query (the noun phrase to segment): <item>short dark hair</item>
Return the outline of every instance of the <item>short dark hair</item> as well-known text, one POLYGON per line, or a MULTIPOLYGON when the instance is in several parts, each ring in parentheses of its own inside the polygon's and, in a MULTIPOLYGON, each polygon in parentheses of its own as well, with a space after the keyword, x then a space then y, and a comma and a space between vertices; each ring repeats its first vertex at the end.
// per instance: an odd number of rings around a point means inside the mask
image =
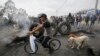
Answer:
POLYGON ((44 13, 42 13, 38 15, 38 18, 44 17, 47 18, 47 15, 44 13))

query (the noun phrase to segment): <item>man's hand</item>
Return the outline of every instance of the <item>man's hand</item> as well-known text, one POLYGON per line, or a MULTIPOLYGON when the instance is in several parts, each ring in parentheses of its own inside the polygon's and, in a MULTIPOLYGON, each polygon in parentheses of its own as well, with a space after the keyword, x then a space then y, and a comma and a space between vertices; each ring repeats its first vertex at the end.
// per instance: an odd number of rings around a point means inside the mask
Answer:
POLYGON ((34 32, 30 31, 26 34, 31 35, 32 35, 32 33, 34 32))

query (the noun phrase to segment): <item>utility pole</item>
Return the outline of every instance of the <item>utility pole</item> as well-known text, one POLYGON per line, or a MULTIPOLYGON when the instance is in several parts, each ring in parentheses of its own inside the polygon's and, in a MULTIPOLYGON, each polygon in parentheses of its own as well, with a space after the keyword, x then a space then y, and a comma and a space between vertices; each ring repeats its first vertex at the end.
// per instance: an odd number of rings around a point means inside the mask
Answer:
POLYGON ((98 0, 96 0, 95 9, 95 14, 97 14, 97 10, 98 4, 98 0))

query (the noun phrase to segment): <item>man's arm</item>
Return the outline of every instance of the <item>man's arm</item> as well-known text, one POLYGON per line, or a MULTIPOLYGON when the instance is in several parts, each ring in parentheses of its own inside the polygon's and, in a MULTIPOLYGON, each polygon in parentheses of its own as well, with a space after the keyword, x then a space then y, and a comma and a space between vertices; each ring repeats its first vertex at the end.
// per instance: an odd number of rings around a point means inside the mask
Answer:
POLYGON ((33 28, 33 30, 29 32, 32 33, 33 33, 40 30, 43 26, 43 24, 39 24, 37 27, 33 28))

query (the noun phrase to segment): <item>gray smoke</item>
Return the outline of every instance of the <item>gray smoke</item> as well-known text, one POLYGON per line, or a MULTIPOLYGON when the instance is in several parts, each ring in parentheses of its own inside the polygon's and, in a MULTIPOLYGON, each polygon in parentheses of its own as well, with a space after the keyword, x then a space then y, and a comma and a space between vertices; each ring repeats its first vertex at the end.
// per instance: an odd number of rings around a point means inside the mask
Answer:
POLYGON ((5 43, 9 43, 13 40, 11 39, 14 39, 12 32, 13 34, 13 29, 12 31, 13 27, 11 26, 3 25, 5 26, 0 27, 0 42, 5 43))
MULTIPOLYGON (((29 30, 30 24, 31 26, 30 21, 26 20, 24 20, 26 18, 20 18, 23 20, 16 21, 15 20, 16 24, 10 24, 12 25, 7 24, 4 24, 0 26, 0 42, 4 43, 7 44, 5 43, 9 43, 16 37, 14 36, 18 36, 21 37, 26 35, 29 30)), ((28 19, 28 18, 27 17, 27 19, 28 19)))
MULTIPOLYGON (((2 25, 0 25, 0 28, 2 28, 0 29, 0 41, 4 43, 10 43, 15 38, 15 36, 18 36, 21 37, 27 35, 27 32, 29 31, 29 28, 31 24, 31 21, 29 20, 28 15, 24 15, 24 13, 22 14, 21 13, 18 13, 18 14, 12 14, 12 15, 10 15, 12 17, 8 19, 5 20, 5 19, 3 20, 3 24, 2 25), (9 21, 11 20, 11 22, 14 22, 14 23, 9 23, 9 21)), ((4 17, 3 17, 4 18, 4 17)))
POLYGON ((16 8, 14 2, 12 1, 8 1, 6 2, 4 7, 2 7, 2 11, 1 10, 0 13, 3 12, 1 13, 4 15, 0 16, 0 42, 8 43, 12 41, 15 37, 16 36, 22 37, 23 36, 27 35, 27 33, 29 30, 30 24, 31 26, 31 21, 28 16, 28 15, 25 10, 21 8, 19 9, 16 8))

